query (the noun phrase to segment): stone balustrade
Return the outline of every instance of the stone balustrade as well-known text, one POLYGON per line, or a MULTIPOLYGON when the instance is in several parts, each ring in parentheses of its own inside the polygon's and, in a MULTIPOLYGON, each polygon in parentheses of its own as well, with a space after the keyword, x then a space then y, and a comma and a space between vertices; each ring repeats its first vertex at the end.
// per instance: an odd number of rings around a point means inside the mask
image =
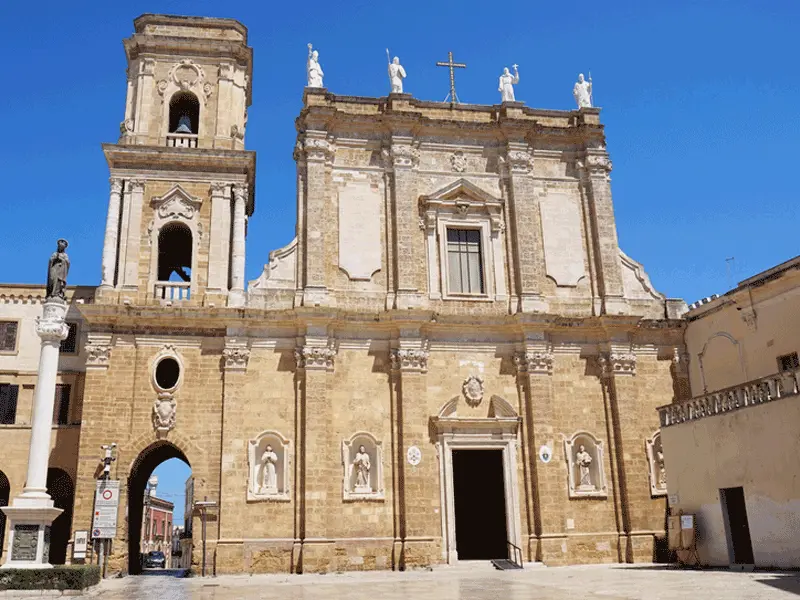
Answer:
POLYGON ((198 134, 185 134, 171 133, 166 135, 166 144, 168 147, 191 148, 198 148, 198 134))
POLYGON ((154 295, 156 299, 174 302, 186 300, 190 299, 190 290, 191 282, 186 282, 159 281, 155 283, 154 290, 154 295))
POLYGON ((698 396, 686 401, 662 406, 658 408, 661 427, 667 427, 685 422, 692 421, 768 402, 788 396, 797 395, 800 391, 799 381, 800 369, 771 375, 735 386, 698 396))

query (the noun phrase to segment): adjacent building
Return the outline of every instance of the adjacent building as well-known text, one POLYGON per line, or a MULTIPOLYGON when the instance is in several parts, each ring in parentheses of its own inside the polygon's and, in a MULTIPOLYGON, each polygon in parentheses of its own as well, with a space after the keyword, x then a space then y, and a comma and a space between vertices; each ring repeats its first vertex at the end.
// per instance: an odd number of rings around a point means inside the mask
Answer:
POLYGON ((797 393, 800 343, 800 256, 742 281, 728 293, 693 304, 686 316, 685 338, 692 399, 660 408, 661 432, 671 511, 697 515, 697 547, 700 563, 712 565, 747 564, 763 567, 800 568, 800 544, 797 539, 797 516, 800 509, 800 480, 797 476, 796 456, 800 455, 800 397, 797 393))

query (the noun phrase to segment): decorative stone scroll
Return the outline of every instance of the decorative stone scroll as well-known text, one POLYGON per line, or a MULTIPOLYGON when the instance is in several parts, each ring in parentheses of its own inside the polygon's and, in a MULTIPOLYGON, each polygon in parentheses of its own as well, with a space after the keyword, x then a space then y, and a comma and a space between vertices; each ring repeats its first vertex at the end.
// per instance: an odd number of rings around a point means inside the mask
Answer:
POLYGON ((298 347, 295 351, 295 357, 298 369, 315 370, 322 370, 333 371, 334 367, 334 361, 336 354, 336 349, 333 345, 323 346, 306 346, 298 347))
POLYGON ((427 372, 428 366, 429 351, 425 349, 392 349, 390 356, 393 370, 424 373, 427 372))
POLYGON ((663 496, 667 495, 667 484, 663 449, 661 441, 661 433, 659 429, 649 438, 645 440, 645 448, 649 467, 648 471, 651 493, 652 496, 663 496))
POLYGON ((568 471, 568 489, 570 498, 591 497, 605 498, 608 494, 605 481, 603 455, 603 442, 587 432, 576 432, 571 438, 564 440, 568 471))
POLYGON ((383 484, 382 445, 372 434, 365 432, 359 432, 342 442, 343 488, 343 499, 347 501, 368 500, 381 500, 385 497, 383 484))
POLYGON ((277 431, 269 430, 263 432, 248 442, 248 474, 247 501, 289 501, 291 492, 290 480, 292 447, 291 441, 285 438, 277 431))
POLYGON ((159 218, 163 220, 174 220, 178 219, 187 221, 191 221, 199 210, 202 203, 201 199, 192 196, 187 192, 177 183, 165 195, 158 197, 153 197, 151 201, 151 206, 155 209, 159 218))

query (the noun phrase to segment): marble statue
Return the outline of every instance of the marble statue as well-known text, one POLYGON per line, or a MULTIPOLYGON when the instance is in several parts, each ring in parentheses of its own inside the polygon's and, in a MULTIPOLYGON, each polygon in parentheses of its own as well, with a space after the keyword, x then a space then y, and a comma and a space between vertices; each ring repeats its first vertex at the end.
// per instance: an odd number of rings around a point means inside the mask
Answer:
MULTIPOLYGON (((391 85, 391 93, 395 93, 399 94, 403 93, 403 79, 407 76, 404 69, 400 63, 399 58, 395 56, 391 63, 388 66, 388 72, 391 85)), ((388 49, 387 51, 387 57, 388 55, 388 49)))
POLYGON ((659 450, 658 449, 657 454, 658 480, 658 487, 666 488, 666 476, 665 469, 664 456, 663 451, 659 450))
POLYGON ((277 477, 276 466, 278 458, 271 445, 267 445, 261 458, 262 472, 262 482, 261 493, 277 493, 277 477))
POLYGON ((51 256, 49 260, 46 290, 46 300, 57 298, 66 301, 66 295, 67 277, 70 265, 69 257, 65 251, 68 245, 67 239, 59 239, 57 242, 57 250, 51 256))
POLYGON ((575 84, 573 90, 573 95, 578 106, 578 108, 592 107, 592 86, 591 75, 588 81, 585 81, 583 73, 578 75, 578 80, 575 84))
POLYGON ((579 450, 576 454, 576 461, 579 467, 580 477, 579 488, 585 489, 589 488, 594 489, 591 479, 590 470, 590 466, 593 458, 585 450, 585 446, 580 444, 579 450))
POLYGON ((504 68, 504 72, 499 79, 499 87, 498 89, 501 93, 501 102, 514 102, 515 100, 513 85, 518 84, 519 80, 518 65, 514 64, 513 66, 515 73, 512 77, 508 68, 504 68))
POLYGON ((367 453, 364 445, 360 445, 353 462, 356 472, 355 492, 360 493, 370 493, 371 489, 369 481, 369 474, 371 466, 369 456, 367 453))
POLYGON ((309 42, 308 47, 307 74, 307 87, 323 88, 323 78, 324 74, 318 60, 318 50, 312 50, 312 44, 309 42))

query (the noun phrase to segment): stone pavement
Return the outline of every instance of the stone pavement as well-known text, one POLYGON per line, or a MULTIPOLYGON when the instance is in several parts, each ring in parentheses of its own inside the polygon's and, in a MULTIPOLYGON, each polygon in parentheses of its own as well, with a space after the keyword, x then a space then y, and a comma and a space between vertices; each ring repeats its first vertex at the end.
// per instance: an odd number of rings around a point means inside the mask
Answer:
POLYGON ((84 597, 106 600, 160 599, 167 600, 227 600, 242 599, 287 600, 563 600, 571 599, 606 600, 683 600, 694 597, 710 600, 766 600, 797 599, 800 594, 800 574, 780 572, 741 573, 724 570, 695 571, 674 569, 656 565, 600 565, 551 568, 529 564, 523 572, 498 572, 485 563, 469 564, 408 573, 376 572, 318 575, 301 575, 222 576, 215 578, 176 578, 168 573, 151 571, 142 576, 107 580, 84 597))

